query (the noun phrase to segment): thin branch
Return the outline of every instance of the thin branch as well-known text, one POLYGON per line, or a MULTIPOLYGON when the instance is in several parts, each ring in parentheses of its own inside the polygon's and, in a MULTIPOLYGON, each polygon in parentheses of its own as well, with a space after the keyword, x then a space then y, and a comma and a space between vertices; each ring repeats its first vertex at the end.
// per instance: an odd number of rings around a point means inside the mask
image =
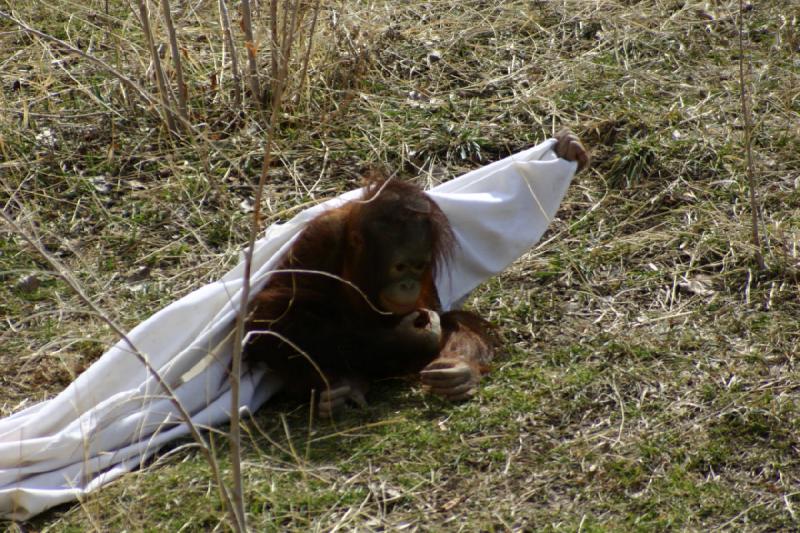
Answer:
MULTIPOLYGON (((238 409, 240 388, 242 354, 244 343, 244 328, 249 304, 253 251, 256 236, 259 231, 260 205, 263 184, 259 183, 256 193, 255 205, 249 235, 248 247, 246 251, 239 311, 236 318, 231 373, 231 390, 230 451, 233 483, 233 500, 238 523, 243 530, 247 530, 241 470, 241 442, 240 421, 238 409)), ((242 0, 242 28, 245 34, 249 68, 248 78, 251 91, 251 97, 256 103, 257 109, 261 109, 255 54, 256 50, 253 40, 250 5, 249 0, 242 0)), ((265 149, 264 160, 271 160, 272 144, 272 136, 275 125, 273 114, 269 123, 268 139, 265 149)))
POLYGON ((242 0, 241 6, 242 10, 242 28, 245 35, 245 45, 247 50, 248 64, 249 67, 248 80, 251 92, 251 96, 259 110, 261 109, 261 96, 258 76, 257 61, 256 57, 257 47, 253 37, 252 24, 252 16, 250 0, 242 0))
MULTIPOLYGON (((240 459, 240 439, 238 405, 239 384, 245 325, 250 296, 253 257, 256 237, 260 232, 261 208, 264 190, 272 159, 274 139, 279 119, 279 112, 281 108, 285 79, 271 79, 271 112, 268 124, 267 137, 264 146, 264 154, 261 172, 255 192, 254 204, 247 247, 245 253, 244 268, 239 311, 236 318, 231 383, 231 457, 234 481, 234 501, 241 506, 237 513, 241 518, 241 524, 246 528, 241 484, 240 459)), ((272 64, 273 69, 285 76, 289 66, 284 65, 279 66, 272 64)), ((277 9, 277 0, 273 0, 271 7, 273 14, 277 9)), ((281 61, 288 61, 288 53, 280 57, 281 61)), ((277 40, 277 36, 273 34, 273 45, 277 40)), ((293 46, 290 40, 288 47, 293 46)))
POLYGON ((747 172, 751 212, 752 240, 755 251, 755 257, 759 270, 765 270, 765 264, 761 248, 761 242, 759 234, 759 206, 756 191, 756 187, 752 149, 752 132, 753 128, 751 114, 745 82, 745 51, 743 39, 744 11, 744 0, 739 1, 739 26, 738 31, 739 53, 739 67, 741 106, 744 120, 744 140, 746 152, 747 172))
POLYGON ((301 98, 308 75, 308 68, 313 42, 313 38, 315 31, 321 4, 321 0, 317 0, 315 3, 312 21, 308 37, 308 42, 301 70, 301 78, 297 93, 299 99, 301 98))
POLYGON ((152 59, 162 105, 165 121, 171 133, 177 131, 174 117, 171 110, 171 99, 167 87, 165 77, 160 60, 160 56, 156 47, 149 20, 149 12, 146 5, 146 0, 137 0, 140 14, 140 20, 147 42, 152 59))
MULTIPOLYGON (((279 77, 276 81, 280 82, 281 86, 279 90, 281 94, 283 94, 288 76, 288 71, 292 50, 294 47, 300 2, 296 0, 292 12, 291 21, 289 25, 288 34, 283 34, 283 41, 281 53, 282 57, 281 61, 282 67, 279 77)), ((288 15, 284 14, 284 22, 288 15)))
POLYGON ((241 77, 238 64, 238 60, 230 26, 230 22, 229 13, 226 5, 225 0, 219 0, 218 4, 220 13, 221 25, 223 29, 224 44, 231 58, 231 70, 234 86, 234 103, 237 110, 241 109, 242 102, 241 83, 241 77))
POLYGON ((278 77, 278 67, 279 63, 278 52, 278 0, 270 0, 270 56, 270 67, 271 71, 270 78, 270 83, 273 84, 278 77))
POLYGON ((184 120, 188 120, 187 91, 187 87, 184 80, 182 68, 182 63, 175 30, 171 14, 169 0, 161 0, 162 11, 169 39, 172 59, 176 75, 176 82, 178 86, 178 109, 181 116, 184 120))

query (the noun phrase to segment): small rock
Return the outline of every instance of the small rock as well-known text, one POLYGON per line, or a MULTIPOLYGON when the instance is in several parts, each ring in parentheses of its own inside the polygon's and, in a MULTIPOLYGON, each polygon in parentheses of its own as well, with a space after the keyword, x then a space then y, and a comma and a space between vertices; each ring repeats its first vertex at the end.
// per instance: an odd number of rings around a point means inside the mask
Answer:
POLYGON ((35 274, 31 274, 22 278, 17 282, 16 287, 19 290, 27 293, 34 292, 41 285, 41 281, 35 274))
POLYGON ((129 283, 139 282, 149 277, 151 270, 149 266, 143 265, 138 268, 131 273, 126 277, 126 281, 129 283))
POLYGON ((442 53, 438 50, 434 49, 429 52, 427 56, 427 60, 428 64, 431 64, 440 61, 442 58, 442 53))
POLYGON ((41 130, 35 137, 36 142, 41 146, 48 149, 55 149, 58 143, 55 135, 51 129, 46 127, 41 130))

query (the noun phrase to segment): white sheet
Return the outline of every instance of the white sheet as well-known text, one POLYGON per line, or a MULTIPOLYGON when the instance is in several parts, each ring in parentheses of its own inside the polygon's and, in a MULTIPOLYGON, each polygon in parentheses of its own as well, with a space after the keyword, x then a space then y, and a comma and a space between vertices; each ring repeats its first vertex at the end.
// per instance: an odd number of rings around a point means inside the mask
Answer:
MULTIPOLYGON (((38 404, 0 420, 0 518, 26 519, 55 505, 76 499, 140 465, 163 445, 189 433, 175 409, 145 369, 121 340, 55 398, 38 404)), ((557 159, 552 150, 554 139, 471 172, 427 192, 444 210, 454 228, 458 246, 451 269, 436 280, 443 306, 447 309, 487 278, 498 273, 538 241, 554 215, 575 172, 576 164, 557 159)), ((231 332, 239 298, 243 268, 241 263, 218 281, 208 284, 154 314, 129 332, 129 338, 173 388, 195 424, 213 426, 229 420, 230 391, 226 375, 231 353, 231 332)), ((256 244, 253 268, 255 293, 300 230, 313 216, 360 194, 353 191, 302 212, 287 223, 272 226, 256 244)), ((245 368, 242 375, 241 406, 254 411, 280 389, 281 383, 272 374, 245 368)))

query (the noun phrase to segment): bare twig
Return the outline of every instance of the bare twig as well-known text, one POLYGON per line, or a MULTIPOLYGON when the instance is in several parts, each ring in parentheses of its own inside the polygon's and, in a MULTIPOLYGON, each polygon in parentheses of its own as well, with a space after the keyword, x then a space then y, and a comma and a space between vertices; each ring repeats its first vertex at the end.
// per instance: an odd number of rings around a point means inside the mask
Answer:
POLYGON ((170 43, 170 47, 173 64, 175 69, 176 81, 178 88, 178 109, 181 116, 184 120, 188 120, 187 91, 187 87, 184 80, 179 48, 170 9, 169 0, 160 0, 164 19, 170 43))
POLYGON ((233 499, 237 506, 237 513, 240 517, 241 523, 246 528, 243 500, 243 491, 241 481, 241 459, 238 402, 241 371, 241 363, 244 340, 244 327, 248 309, 250 291, 253 254, 256 236, 260 229, 260 208, 265 182, 266 169, 271 164, 273 135, 277 113, 273 112, 269 124, 268 135, 264 150, 264 163, 262 167, 262 175, 257 186, 248 244, 245 255, 242 290, 241 289, 240 307, 235 326, 234 347, 231 374, 231 409, 230 434, 232 473, 234 482, 233 491, 233 499))
MULTIPOLYGON (((288 36, 284 36, 283 45, 284 52, 277 56, 275 46, 279 37, 273 32, 272 37, 273 59, 278 59, 279 64, 273 63, 271 71, 279 73, 277 78, 271 79, 271 112, 268 124, 267 137, 264 146, 264 153, 261 172, 255 192, 254 207, 252 215, 247 248, 245 254, 243 278, 239 312, 236 321, 231 383, 232 387, 231 422, 231 456, 234 481, 233 498, 239 508, 237 512, 241 518, 243 527, 246 528, 241 484, 240 459, 240 440, 238 406, 239 384, 244 336, 244 329, 250 297, 252 265, 256 237, 260 231, 263 193, 272 159, 273 145, 281 109, 291 49, 294 43, 295 33, 293 29, 288 36)), ((271 12, 273 16, 272 29, 276 30, 275 16, 277 12, 277 0, 271 2, 271 12)), ((292 16, 292 26, 295 25, 299 2, 295 4, 292 16)))
POLYGON ((308 68, 313 42, 313 38, 315 31, 321 4, 321 0, 317 0, 315 3, 311 25, 309 32, 306 50, 300 74, 301 74, 301 78, 297 93, 298 98, 302 97, 306 80, 308 75, 308 68))
MULTIPOLYGON (((253 251, 256 237, 260 228, 260 206, 264 183, 263 178, 256 189, 254 208, 245 258, 242 289, 239 312, 236 319, 231 374, 231 409, 230 432, 231 459, 233 483, 233 500, 239 525, 246 531, 246 516, 244 512, 244 499, 241 475, 241 439, 238 408, 240 389, 241 363, 244 340, 244 327, 248 310, 250 291, 253 251)), ((249 66, 248 78, 251 90, 251 96, 260 111, 260 91, 258 83, 255 54, 256 50, 252 32, 250 4, 248 0, 242 0, 242 24, 245 35, 249 66)), ((276 124, 277 113, 273 113, 270 118, 268 129, 268 135, 264 150, 264 165, 268 165, 271 160, 273 135, 276 124)), ((273 104, 276 96, 273 92, 273 104)), ((262 166, 262 178, 265 172, 262 166)))
POLYGON ((238 64, 238 60, 230 26, 230 22, 229 13, 226 5, 225 0, 219 0, 218 4, 220 13, 221 25, 223 29, 224 39, 224 47, 227 49, 231 59, 231 71, 233 79, 234 89, 234 103, 237 110, 241 108, 242 101, 241 86, 241 77, 238 64))
POLYGON ((163 117, 171 133, 177 131, 174 117, 171 110, 171 99, 168 90, 158 51, 156 47, 149 20, 149 12, 146 5, 146 0, 137 0, 142 28, 146 38, 151 56, 156 77, 164 115, 163 117))
POLYGON ((270 74, 270 83, 274 83, 274 81, 278 76, 278 68, 279 62, 278 57, 278 0, 270 0, 270 53, 271 57, 270 64, 271 73, 270 74))
MULTIPOLYGON (((282 36, 281 59, 281 69, 276 82, 280 84, 277 89, 281 95, 281 99, 284 91, 288 74, 288 70, 291 57, 291 53, 295 42, 298 14, 300 2, 295 0, 292 11, 291 18, 288 29, 284 28, 284 35, 282 36)), ((286 26, 285 22, 289 14, 284 14, 284 27, 286 26)))
POLYGON ((745 70, 745 51, 743 39, 744 11, 744 0, 739 1, 739 24, 738 31, 739 53, 739 68, 741 105, 744 122, 744 140, 746 152, 747 174, 751 212, 752 240, 755 251, 755 258, 759 269, 763 271, 765 267, 759 233, 759 206, 756 191, 756 186, 752 153, 752 137, 753 129, 752 120, 746 87, 745 70))
POLYGON ((242 0, 241 8, 242 12, 242 26, 245 36, 245 44, 247 51, 249 72, 248 73, 248 80, 251 92, 251 97, 260 111, 261 107, 261 99, 256 56, 257 50, 257 46, 254 40, 252 28, 252 14, 250 0, 242 0))

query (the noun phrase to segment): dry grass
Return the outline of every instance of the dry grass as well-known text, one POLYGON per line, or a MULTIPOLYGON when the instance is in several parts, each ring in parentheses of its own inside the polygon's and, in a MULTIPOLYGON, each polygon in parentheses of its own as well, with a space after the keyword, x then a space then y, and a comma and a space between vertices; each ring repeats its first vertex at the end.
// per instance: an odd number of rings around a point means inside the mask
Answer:
MULTIPOLYGON (((424 397, 414 389, 394 382, 372 395, 370 408, 308 427, 306 406, 277 403, 246 424, 244 476, 249 524, 259 529, 609 530, 734 529, 773 531, 798 528, 800 467, 798 390, 800 173, 800 9, 791 1, 756 2, 745 18, 750 87, 755 121, 754 144, 767 269, 759 274, 751 246, 739 88, 736 1, 562 2, 324 3, 305 83, 294 71, 264 208, 269 221, 285 219, 296 209, 354 186, 363 168, 376 165, 423 184, 434 183, 543 139, 563 124, 576 130, 593 150, 595 165, 575 183, 543 244, 475 293, 471 305, 498 323, 510 349, 474 402, 452 407, 424 397)), ((98 66, 0 21, 0 204, 70 268, 117 323, 132 327, 151 312, 228 270, 242 247, 265 134, 258 112, 237 109, 214 2, 189 3, 173 16, 182 48, 193 132, 172 140, 153 109, 98 66)), ((0 414, 54 394, 101 354, 113 337, 18 236, 0 231, 0 391, 0 414)), ((122 480, 83 503, 44 515, 30 526, 42 530, 202 530, 224 526, 225 515, 209 485, 208 467, 195 454, 179 449, 152 468, 122 480)), ((144 40, 127 5, 115 5, 107 16, 102 1, 75 3, 14 2, 15 16, 102 59, 157 96, 144 40)), ((255 14, 261 32, 266 13, 255 14)))

